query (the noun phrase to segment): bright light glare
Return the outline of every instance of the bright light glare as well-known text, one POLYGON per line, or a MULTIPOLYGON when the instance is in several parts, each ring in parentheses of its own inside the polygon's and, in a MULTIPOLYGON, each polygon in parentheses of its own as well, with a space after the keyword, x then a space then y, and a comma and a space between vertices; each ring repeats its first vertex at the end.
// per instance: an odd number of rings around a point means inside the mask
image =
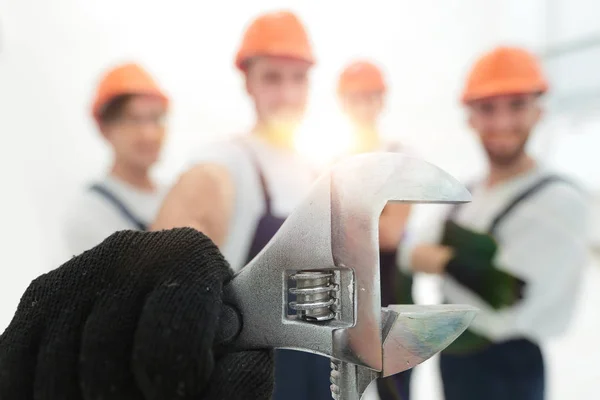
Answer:
POLYGON ((345 119, 332 117, 331 119, 317 121, 301 126, 296 135, 295 140, 295 146, 297 151, 318 167, 326 167, 344 155, 348 155, 355 146, 355 138, 351 126, 345 119))

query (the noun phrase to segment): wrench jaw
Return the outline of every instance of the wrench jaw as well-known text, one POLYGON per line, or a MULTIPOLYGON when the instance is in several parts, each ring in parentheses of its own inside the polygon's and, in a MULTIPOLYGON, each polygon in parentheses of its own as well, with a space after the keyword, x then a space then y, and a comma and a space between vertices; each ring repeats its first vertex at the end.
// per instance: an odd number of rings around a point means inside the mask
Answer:
POLYGON ((466 330, 477 314, 478 309, 467 305, 391 305, 384 309, 389 315, 388 320, 387 333, 384 337, 383 354, 384 365, 381 377, 390 376, 414 367, 446 348, 466 330))
POLYGON ((465 331, 476 315, 477 309, 473 307, 464 305, 435 305, 431 306, 409 305, 391 305, 386 308, 382 308, 383 370, 378 371, 362 366, 332 359, 331 388, 334 399, 355 400, 361 399, 367 388, 374 380, 396 374, 414 367, 441 351, 454 341, 457 337, 465 331))
POLYGON ((381 213, 388 201, 411 203, 457 203, 470 201, 471 195, 462 184, 443 170, 420 159, 392 153, 375 153, 352 157, 334 166, 331 172, 331 196, 330 200, 331 216, 331 252, 335 265, 350 268, 354 271, 356 315, 354 326, 334 333, 334 357, 379 371, 383 369, 381 330, 379 256, 379 221, 381 213), (344 348, 343 353, 335 351, 344 348))

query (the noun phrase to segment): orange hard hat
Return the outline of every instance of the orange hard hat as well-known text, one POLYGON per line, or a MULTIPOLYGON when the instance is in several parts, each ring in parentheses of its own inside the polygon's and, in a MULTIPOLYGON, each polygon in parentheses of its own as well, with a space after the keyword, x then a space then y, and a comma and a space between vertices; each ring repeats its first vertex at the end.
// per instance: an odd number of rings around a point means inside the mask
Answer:
POLYGON ((111 70, 103 76, 97 88, 92 110, 94 118, 99 121, 100 115, 107 104, 116 97, 129 94, 136 95, 150 95, 159 97, 168 104, 168 98, 149 74, 139 65, 133 63, 129 63, 117 67, 111 70))
POLYGON ((548 83, 542 71, 541 65, 535 56, 524 49, 512 47, 499 47, 486 54, 477 61, 468 76, 461 100, 465 103, 482 98, 506 94, 523 93, 545 93, 548 89, 548 83))
POLYGON ((371 62, 365 61, 356 61, 347 66, 342 72, 338 81, 338 87, 337 89, 339 94, 359 93, 386 92, 386 85, 383 74, 379 68, 371 62))
POLYGON ((238 69, 244 71, 246 61, 257 56, 272 56, 287 57, 306 61, 311 64, 315 62, 309 38, 304 27, 296 15, 287 11, 280 11, 271 13, 264 14, 255 19, 246 30, 235 59, 235 64, 238 69))

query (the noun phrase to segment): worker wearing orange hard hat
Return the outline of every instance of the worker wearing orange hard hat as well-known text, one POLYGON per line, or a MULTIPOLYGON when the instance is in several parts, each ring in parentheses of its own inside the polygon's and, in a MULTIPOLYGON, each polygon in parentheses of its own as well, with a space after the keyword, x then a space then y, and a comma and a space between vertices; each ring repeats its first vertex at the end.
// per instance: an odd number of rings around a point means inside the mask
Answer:
POLYGON ((108 173, 103 179, 93 184, 81 194, 70 208, 66 217, 65 230, 66 243, 70 254, 75 255, 95 246, 108 236, 116 231, 126 229, 146 230, 153 221, 160 207, 163 198, 166 193, 166 187, 154 182, 149 173, 159 158, 165 135, 165 121, 169 100, 163 91, 145 69, 133 62, 114 67, 103 76, 97 87, 91 113, 103 137, 112 149, 112 164, 108 173))
MULTIPOLYGON (((337 87, 337 94, 342 109, 349 122, 353 136, 351 152, 355 154, 376 151, 391 151, 412 154, 410 149, 397 141, 386 140, 380 133, 379 120, 385 106, 385 99, 388 89, 382 69, 370 60, 358 60, 352 62, 345 67, 339 77, 337 87)), ((399 204, 387 204, 382 213, 379 226, 381 292, 382 308, 392 304, 412 304, 412 276, 397 269, 397 249, 404 232, 410 212, 411 205, 399 204)), ((409 399, 410 380, 412 368, 399 374, 377 380, 377 388, 381 400, 409 399)))
POLYGON ((354 132, 354 152, 359 152, 380 150, 382 139, 378 131, 378 121, 385 106, 385 96, 388 89, 381 69, 372 62, 365 60, 359 60, 351 63, 345 67, 338 79, 337 94, 344 113, 348 118, 354 132))
POLYGON ((540 99, 549 86, 538 59, 524 48, 498 47, 480 58, 469 73, 461 98, 467 110, 469 124, 476 133, 487 156, 489 172, 471 185, 472 203, 451 206, 446 217, 412 235, 400 248, 401 266, 406 270, 443 275, 443 297, 447 303, 471 304, 480 310, 469 329, 441 353, 440 361, 445 400, 498 400, 502 399, 543 400, 546 392, 544 359, 541 346, 546 340, 561 335, 568 327, 573 313, 582 271, 587 259, 586 243, 589 233, 590 205, 581 189, 567 178, 554 172, 527 153, 526 144, 543 113, 540 99))
MULTIPOLYGON (((299 155, 293 146, 296 130, 303 119, 308 100, 310 71, 315 61, 308 35, 298 17, 288 11, 265 13, 254 20, 246 30, 235 58, 235 65, 242 74, 246 92, 252 100, 256 114, 256 121, 249 134, 204 146, 195 154, 192 167, 182 175, 166 198, 155 224, 154 229, 188 226, 204 232, 218 245, 233 269, 237 271, 253 259, 276 233, 286 218, 308 193, 316 175, 309 162, 299 155)), ((331 368, 327 357, 290 350, 276 350, 275 355, 275 380, 274 399, 301 400, 331 398, 329 377, 331 368)))

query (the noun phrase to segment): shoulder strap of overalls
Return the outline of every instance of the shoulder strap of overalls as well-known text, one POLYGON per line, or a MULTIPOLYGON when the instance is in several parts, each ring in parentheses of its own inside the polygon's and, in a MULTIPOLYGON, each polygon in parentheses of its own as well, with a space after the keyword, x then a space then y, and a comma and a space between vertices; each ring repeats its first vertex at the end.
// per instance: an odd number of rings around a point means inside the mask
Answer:
MULTIPOLYGON (((495 216, 488 230, 489 234, 494 235, 496 230, 499 225, 509 213, 523 201, 536 193, 548 184, 559 181, 561 182, 572 183, 567 179, 557 175, 548 175, 527 188, 513 199, 502 211, 495 216)), ((452 207, 448 214, 447 219, 451 220, 455 217, 463 203, 459 203, 452 207)), ((471 191, 473 186, 469 185, 467 188, 471 191)))
POLYGON ((240 140, 239 142, 249 157, 252 164, 255 170, 259 177, 261 188, 265 202, 265 210, 267 214, 271 214, 271 208, 272 210, 271 202, 271 198, 266 180, 262 169, 255 152, 244 140, 240 140))
POLYGON ((90 186, 90 190, 97 193, 102 197, 109 201, 112 205, 116 207, 123 216, 137 227, 138 230, 145 231, 148 229, 147 225, 134 216, 132 212, 128 209, 124 203, 120 200, 105 186, 97 183, 90 186))
POLYGON ((563 182, 571 184, 569 180, 563 177, 556 175, 548 175, 527 188, 512 200, 493 220, 488 230, 488 234, 494 235, 498 226, 502 220, 521 203, 525 200, 541 190, 541 189, 554 182, 563 182))

